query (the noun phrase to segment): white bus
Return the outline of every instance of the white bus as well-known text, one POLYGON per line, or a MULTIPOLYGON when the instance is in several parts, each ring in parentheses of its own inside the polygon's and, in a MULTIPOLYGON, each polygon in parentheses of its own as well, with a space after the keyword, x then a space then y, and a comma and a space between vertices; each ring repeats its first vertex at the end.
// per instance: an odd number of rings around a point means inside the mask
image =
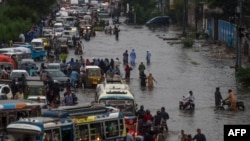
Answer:
POLYGON ((106 84, 98 84, 96 88, 96 100, 98 103, 102 103, 106 105, 107 106, 111 106, 119 109, 124 115, 126 126, 129 130, 129 132, 134 133, 138 132, 137 131, 137 121, 136 110, 137 106, 136 104, 134 95, 131 92, 128 85, 127 84, 117 83, 110 83, 106 84))

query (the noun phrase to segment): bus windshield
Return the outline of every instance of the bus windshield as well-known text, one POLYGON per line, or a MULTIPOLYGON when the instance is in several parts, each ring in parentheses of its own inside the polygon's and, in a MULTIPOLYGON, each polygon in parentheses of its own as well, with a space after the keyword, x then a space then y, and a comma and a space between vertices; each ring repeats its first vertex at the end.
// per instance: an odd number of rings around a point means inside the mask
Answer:
POLYGON ((125 116, 134 116, 135 114, 135 109, 134 100, 118 99, 102 99, 101 98, 100 103, 105 103, 105 105, 113 106, 114 107, 119 109, 124 115, 125 116))
POLYGON ((11 132, 7 135, 3 137, 3 141, 36 141, 38 137, 36 133, 23 133, 21 129, 20 132, 11 132))

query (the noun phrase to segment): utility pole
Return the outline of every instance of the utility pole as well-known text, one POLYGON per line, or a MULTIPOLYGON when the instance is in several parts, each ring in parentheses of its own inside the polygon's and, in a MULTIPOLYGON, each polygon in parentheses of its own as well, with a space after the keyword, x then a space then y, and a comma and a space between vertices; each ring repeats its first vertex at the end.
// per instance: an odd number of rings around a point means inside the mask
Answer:
POLYGON ((235 70, 236 68, 235 72, 236 71, 240 68, 241 68, 241 63, 242 59, 241 55, 242 53, 242 38, 241 34, 242 30, 242 0, 238 0, 238 5, 236 9, 236 11, 238 15, 238 19, 237 34, 237 45, 236 52, 237 50, 236 57, 236 65, 235 70))

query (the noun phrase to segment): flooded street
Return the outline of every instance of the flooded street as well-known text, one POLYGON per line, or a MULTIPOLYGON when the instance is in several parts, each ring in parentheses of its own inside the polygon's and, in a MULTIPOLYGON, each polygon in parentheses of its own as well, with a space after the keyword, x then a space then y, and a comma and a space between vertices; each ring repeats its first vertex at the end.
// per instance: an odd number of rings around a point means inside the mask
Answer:
MULTIPOLYGON (((144 26, 141 28, 134 28, 134 26, 121 25, 120 30, 119 41, 116 41, 114 35, 107 35, 102 32, 97 32, 96 37, 91 38, 89 42, 83 41, 84 47, 83 59, 102 58, 114 59, 117 57, 122 61, 122 54, 126 49, 130 53, 133 48, 137 54, 136 63, 131 72, 131 79, 129 83, 131 90, 135 95, 138 105, 144 105, 145 109, 149 109, 154 116, 156 112, 160 107, 164 106, 169 114, 170 118, 168 121, 169 131, 168 141, 176 141, 178 134, 181 129, 184 129, 187 134, 196 135, 196 128, 201 128, 201 130, 206 136, 208 141, 223 141, 223 124, 250 124, 249 116, 250 117, 249 107, 250 99, 249 92, 237 92, 234 74, 234 70, 228 66, 234 65, 234 60, 226 60, 216 59, 210 56, 208 47, 202 47, 198 44, 195 44, 193 48, 183 48, 181 44, 169 44, 167 40, 163 40, 158 36, 171 37, 175 37, 177 33, 176 27, 172 26, 166 29, 162 29, 153 31, 144 26), (216 86, 220 88, 223 98, 226 98, 228 89, 233 89, 238 99, 245 101, 246 110, 244 111, 233 112, 227 111, 214 111, 214 94, 216 86), (146 63, 146 51, 151 52, 151 64, 147 66, 145 71, 146 75, 152 73, 157 82, 153 90, 142 90, 140 87, 138 65, 142 62, 146 63), (187 95, 190 90, 194 92, 196 108, 195 111, 179 110, 179 102, 182 98, 182 96, 187 95)), ((78 90, 78 94, 82 102, 89 102, 94 100, 94 90, 86 89, 82 92, 78 90)), ((73 57, 77 59, 72 50, 68 59, 68 60, 73 57)), ((120 67, 124 78, 124 68, 120 67)))

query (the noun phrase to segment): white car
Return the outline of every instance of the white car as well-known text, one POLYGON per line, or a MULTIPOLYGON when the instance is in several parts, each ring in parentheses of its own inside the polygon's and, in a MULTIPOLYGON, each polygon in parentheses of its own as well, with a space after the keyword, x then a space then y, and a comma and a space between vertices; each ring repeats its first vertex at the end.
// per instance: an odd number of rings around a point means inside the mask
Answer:
POLYGON ((48 63, 47 65, 47 69, 54 69, 61 70, 61 64, 59 63, 48 63))
POLYGON ((42 109, 46 109, 47 107, 48 102, 47 101, 46 96, 39 96, 35 95, 32 95, 28 96, 27 100, 33 101, 39 103, 39 104, 42 109))
POLYGON ((10 78, 13 79, 17 78, 21 78, 22 74, 24 74, 25 78, 28 78, 29 77, 29 73, 25 70, 12 70, 10 74, 10 78))
POLYGON ((0 84, 0 95, 4 95, 8 98, 6 99, 12 99, 13 97, 13 96, 10 86, 6 84, 0 84))
POLYGON ((61 37, 63 33, 64 29, 62 28, 55 28, 54 31, 54 35, 58 37, 61 37))

